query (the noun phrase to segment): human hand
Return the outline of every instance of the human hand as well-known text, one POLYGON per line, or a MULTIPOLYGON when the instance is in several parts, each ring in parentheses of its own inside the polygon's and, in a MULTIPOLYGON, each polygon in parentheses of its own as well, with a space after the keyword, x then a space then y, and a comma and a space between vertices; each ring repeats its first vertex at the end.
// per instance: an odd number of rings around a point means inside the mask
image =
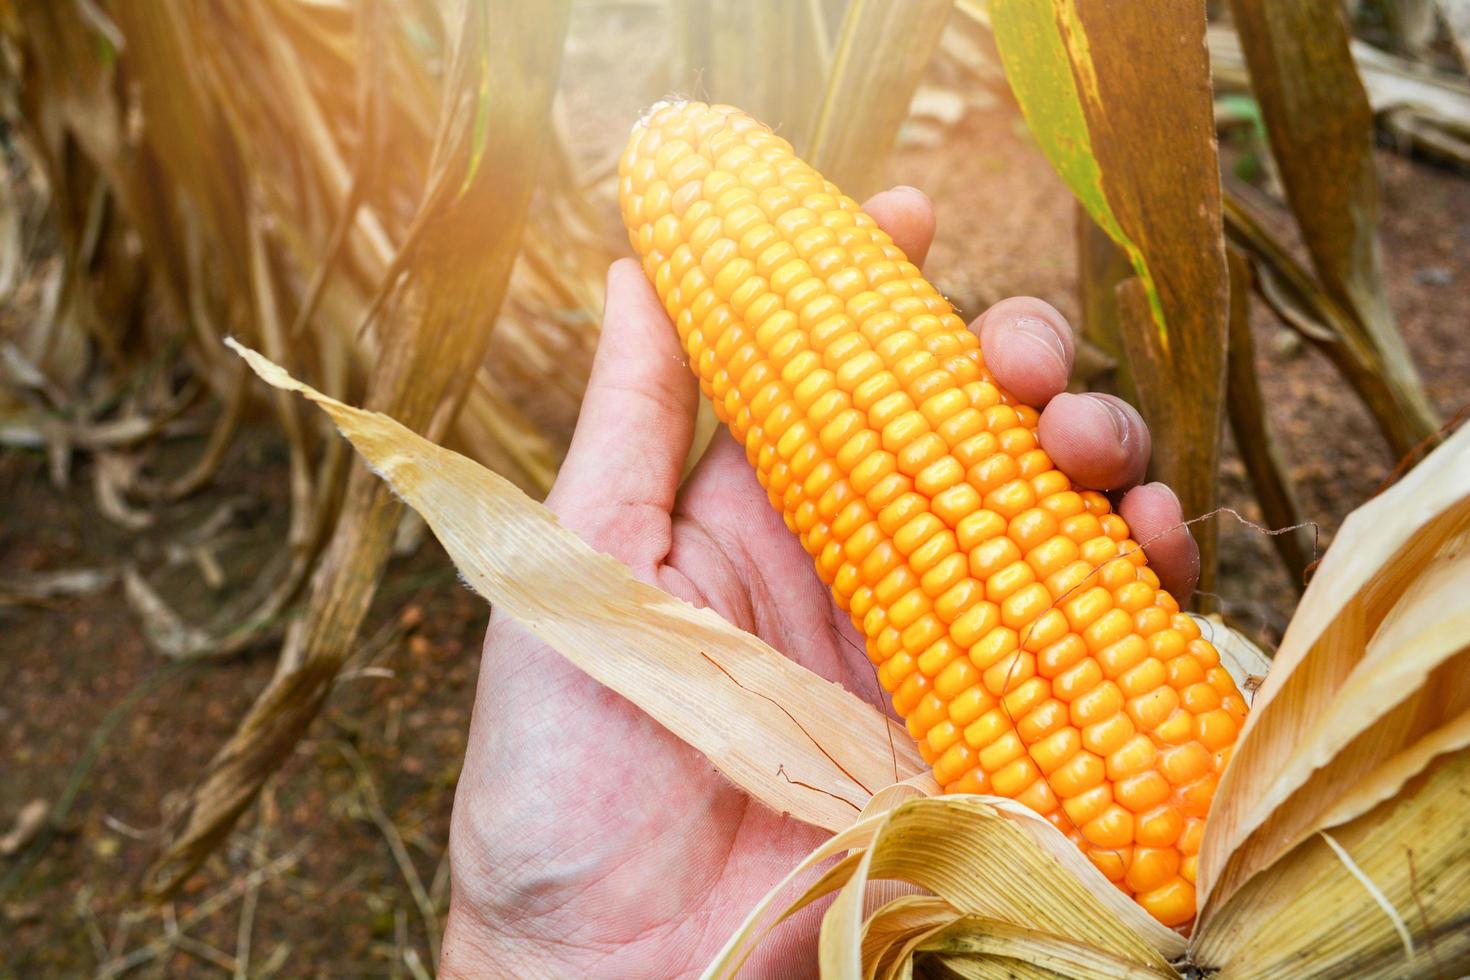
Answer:
MULTIPOLYGON (((454 886, 441 963, 444 976, 677 976, 701 971, 757 901, 827 834, 769 810, 726 781, 702 755, 498 613, 491 612, 466 758, 455 802, 450 844, 454 886)), ((636 262, 622 259, 610 269, 603 332, 571 448, 547 504, 592 547, 618 557, 641 579, 718 613, 824 677, 889 710, 859 636, 816 573, 812 561, 769 504, 741 447, 722 428, 681 490, 678 481, 692 437, 698 388, 668 317, 636 262)), ((1184 601, 1196 583, 1199 556, 1173 493, 1158 483, 1141 486, 1151 444, 1139 413, 1112 396, 1064 394, 1075 348, 1071 329, 1053 307, 1033 298, 1003 300, 975 321, 987 367, 1005 389, 1042 411, 1038 437, 1058 467, 1080 485, 1110 491, 1164 586, 1184 601)), ((932 241, 935 215, 924 194, 899 187, 871 198, 865 208, 918 265, 932 241)), ((782 926, 748 966, 753 976, 813 973, 820 910, 813 907, 782 926)))

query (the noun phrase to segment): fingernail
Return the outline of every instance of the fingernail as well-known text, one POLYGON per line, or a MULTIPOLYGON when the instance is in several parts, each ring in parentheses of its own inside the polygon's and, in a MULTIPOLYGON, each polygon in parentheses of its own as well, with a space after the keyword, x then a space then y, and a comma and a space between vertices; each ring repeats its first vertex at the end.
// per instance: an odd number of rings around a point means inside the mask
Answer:
POLYGON ((1029 317, 1021 317, 1014 322, 1013 329, 1017 334, 1028 339, 1033 345, 1038 347, 1065 372, 1067 371, 1065 349, 1061 339, 1052 327, 1040 320, 1029 317))
POLYGON ((1156 489, 1165 493, 1174 501, 1175 505, 1180 507, 1182 514, 1182 506, 1176 493, 1168 484, 1160 481, 1154 481, 1145 486, 1156 489))
POLYGON ((1131 435, 1131 427, 1126 413, 1121 407, 1109 399, 1093 394, 1088 395, 1105 408, 1110 422, 1120 443, 1125 446, 1129 443, 1131 435))

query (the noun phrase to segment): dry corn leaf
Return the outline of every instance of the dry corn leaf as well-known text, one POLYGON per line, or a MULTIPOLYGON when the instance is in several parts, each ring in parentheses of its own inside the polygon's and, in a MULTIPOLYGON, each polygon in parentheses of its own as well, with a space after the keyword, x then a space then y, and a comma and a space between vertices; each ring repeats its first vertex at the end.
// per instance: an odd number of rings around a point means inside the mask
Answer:
MULTIPOLYGON (((802 875, 812 870, 822 863, 846 851, 852 852, 843 862, 856 860, 861 851, 870 842, 886 818, 886 813, 861 819, 845 830, 835 834, 800 862, 754 907, 702 975, 707 980, 722 977, 733 977, 761 939, 779 923, 826 891, 817 892, 817 886, 808 889, 806 895, 787 906, 777 918, 770 922, 764 922, 776 900, 802 875)), ((828 871, 828 875, 845 867, 841 862, 828 871)))
POLYGON ((825 882, 837 875, 845 882, 850 864, 860 858, 860 851, 869 844, 886 819, 887 813, 905 801, 935 794, 940 789, 927 771, 881 788, 869 799, 856 823, 822 844, 800 862, 758 902, 702 975, 707 978, 733 976, 766 934, 799 910, 832 890, 825 882), (847 857, 832 867, 776 918, 767 922, 769 910, 797 878, 843 851, 849 851, 847 857))
MULTIPOLYGON (((1361 778, 1346 792, 1317 821, 1318 826, 1331 827, 1344 823, 1394 795, 1411 779, 1426 768, 1438 756, 1470 748, 1470 712, 1464 712, 1383 762, 1375 771, 1361 778)), ((1462 662, 1459 667, 1463 675, 1466 669, 1462 662)))
POLYGON ((1073 938, 1047 934, 1008 922, 969 915, 917 943, 914 952, 941 955, 944 959, 993 960, 999 968, 1017 961, 1050 971, 1058 976, 1088 980, 1145 980, 1177 977, 1177 973, 1169 967, 1145 966, 1129 959, 1103 953, 1090 944, 1073 938))
POLYGON ((1019 961, 982 958, 951 957, 946 959, 932 961, 926 964, 920 976, 937 980, 1058 980, 1060 975, 1048 969, 1019 961))
POLYGON ((261 377, 277 387, 301 392, 325 410, 374 469, 425 518, 470 586, 603 684, 623 694, 688 743, 705 753, 732 781, 772 807, 833 831, 848 828, 876 789, 925 768, 903 728, 835 684, 816 676, 706 609, 697 609, 637 579, 616 560, 592 550, 509 482, 462 456, 441 448, 382 415, 348 407, 301 384, 257 353, 233 344, 261 377))
MULTIPOLYGON (((1381 653, 1369 654, 1369 643, 1400 600, 1437 555, 1451 558, 1445 547, 1470 524, 1470 429, 1462 429, 1395 485, 1348 516, 1304 596, 1255 701, 1215 800, 1200 857, 1201 908, 1222 902, 1270 857, 1264 853, 1232 865, 1228 881, 1221 878, 1231 857, 1316 770, 1333 759, 1331 753, 1374 722, 1376 712, 1362 710, 1337 721, 1341 729, 1334 734, 1322 727, 1361 663, 1393 663, 1398 653, 1385 642, 1381 653), (1223 894, 1211 895, 1220 880, 1223 894)), ((1377 692, 1387 709, 1418 689, 1409 666, 1390 689, 1377 692)), ((1424 605, 1425 613, 1447 616, 1458 612, 1457 604, 1441 602, 1424 605)), ((1423 654, 1428 662, 1454 654, 1423 654)))
POLYGON ((913 884, 941 898, 961 914, 982 917, 1048 935, 1080 937, 1102 956, 1130 963, 1155 976, 1171 975, 1166 959, 1184 952, 1183 938, 1149 918, 1141 909, 1104 879, 1060 833, 1027 808, 997 798, 953 795, 912 800, 892 810, 858 861, 820 883, 825 889, 841 885, 841 892, 823 920, 819 953, 824 975, 838 977, 863 975, 864 895, 870 879, 895 879, 913 884))
POLYGON ((864 925, 862 942, 863 980, 892 976, 900 962, 910 957, 914 946, 962 918, 962 914, 942 899, 921 895, 907 895, 886 903, 869 916, 864 925))
MULTIPOLYGON (((919 830, 908 827, 887 838, 889 852, 863 869, 858 862, 835 867, 782 913, 781 920, 839 887, 854 889, 845 902, 840 896, 829 915, 838 919, 830 940, 833 964, 851 964, 867 925, 859 929, 853 918, 864 906, 862 891, 872 878, 895 878, 937 893, 958 915, 987 914, 1026 926, 1041 922, 1068 922, 1066 935, 1083 936, 1103 950, 1116 939, 1126 954, 1147 948, 1171 959, 1183 954, 1187 944, 1179 934, 1159 924, 1106 879, 1076 847, 1040 816, 1016 802, 997 797, 959 796, 908 798, 896 793, 888 800, 895 814, 900 806, 918 807, 927 814, 919 830), (915 833, 924 838, 919 850, 926 850, 937 867, 898 863, 916 844, 915 833), (978 850, 973 846, 977 840, 991 845, 978 850)), ((835 975, 845 976, 846 965, 834 965, 835 975)), ((886 821, 873 836, 888 827, 886 821)))
POLYGON ((881 188, 884 169, 923 73, 937 47, 953 7, 953 0, 916 0, 898 5, 884 0, 851 0, 847 7, 809 145, 803 156, 830 180, 859 201, 881 188))
POLYGON ((1393 49, 1404 53, 1416 59, 1424 59, 1439 33, 1435 6, 1437 0, 1383 0, 1376 5, 1384 19, 1393 49))
POLYGON ((0 305, 8 304, 16 287, 20 283, 27 256, 25 229, 26 205, 25 196, 31 189, 27 187, 22 188, 19 181, 7 172, 0 175, 0 305))
POLYGON ((1448 33, 1455 46, 1463 67, 1470 71, 1470 0, 1438 0, 1438 7, 1448 33))
MULTIPOLYGON (((868 816, 839 843, 861 848, 828 870, 772 922, 773 926, 835 890, 842 890, 823 922, 822 957, 824 976, 870 975, 884 966, 864 953, 865 944, 876 948, 883 940, 867 940, 871 928, 893 930, 862 918, 872 879, 897 879, 933 892, 953 911, 952 918, 981 914, 1028 928, 1049 926, 1059 934, 1085 938, 1094 947, 1155 970, 1185 951, 1185 939, 1156 922, 1104 878, 1079 850, 1036 813, 1007 799, 972 796, 922 797, 901 802, 904 794, 895 792, 887 801, 897 804, 878 821, 868 816), (860 846, 851 840, 860 825, 865 839, 860 846)), ((796 877, 841 850, 829 840, 767 895, 705 975, 728 977, 769 929, 756 933, 754 924, 796 877)), ((894 936, 888 945, 902 940, 904 947, 892 955, 906 961, 920 935, 894 936)))
POLYGON ((866 886, 873 869, 873 864, 883 833, 889 829, 890 821, 885 820, 873 842, 834 869, 840 874, 829 874, 804 896, 803 904, 810 898, 826 893, 826 888, 841 885, 837 897, 823 917, 820 930, 818 958, 821 974, 825 977, 856 977, 862 974, 862 941, 866 886))
POLYGON ((31 605, 44 607, 55 599, 94 595, 110 587, 118 579, 118 570, 111 568, 75 568, 15 575, 0 576, 0 608, 31 605))
MULTIPOLYGON (((1393 144, 1402 150, 1419 149, 1438 159, 1462 164, 1470 160, 1470 89, 1462 75, 1397 56, 1362 40, 1352 39, 1350 50, 1373 112, 1396 139, 1393 144)), ((1222 23, 1210 25, 1208 41, 1217 89, 1224 91, 1247 91, 1251 86, 1240 41, 1232 25, 1222 23)), ((1459 22, 1462 53, 1470 44, 1470 3, 1465 0, 1441 0, 1459 7, 1458 21, 1450 20, 1450 27, 1459 22)))
POLYGON ((1248 474, 1266 526, 1277 529, 1269 539, 1285 567, 1294 589, 1299 593, 1305 589, 1309 567, 1317 558, 1315 537, 1303 520, 1289 471, 1274 439, 1256 367, 1254 336, 1251 325, 1251 289, 1255 280, 1249 258, 1233 245, 1227 246, 1227 264, 1229 271, 1229 335, 1227 347, 1226 411, 1237 451, 1248 474))
POLYGON ((1196 962, 1212 969, 1215 980, 1293 976, 1351 976, 1355 978, 1462 975, 1470 961, 1470 834, 1465 833, 1466 786, 1470 784, 1470 752, 1460 751, 1440 757, 1397 796, 1325 836, 1312 835, 1279 862, 1247 883, 1204 925, 1193 955, 1196 962))
POLYGON ((1344 324, 1373 349, 1390 383, 1399 415, 1391 435, 1398 454, 1406 453, 1437 430, 1438 424, 1388 304, 1377 232, 1379 194, 1373 155, 1373 112, 1352 54, 1348 25, 1339 0, 1297 0, 1291 4, 1261 0, 1232 0, 1231 9, 1276 161, 1306 247, 1327 294, 1350 314, 1344 324))
MULTIPOLYGON (((1105 373, 1106 390, 1134 404, 1138 404, 1136 383, 1123 344, 1121 316, 1117 286, 1135 274, 1128 255, 1098 224, 1079 200, 1074 208, 1078 287, 1082 319, 1080 326, 1084 338, 1098 349, 1111 363, 1105 373)), ((1091 380, 1083 377, 1090 387, 1095 387, 1091 380)))
POLYGON ((1463 598, 1470 593, 1470 552, 1463 533, 1447 542, 1444 551, 1429 563, 1384 620, 1330 704, 1314 720, 1308 738, 1273 760, 1276 769, 1275 784, 1289 794, 1278 800, 1273 793, 1260 802, 1269 811, 1261 825, 1233 852, 1223 882, 1265 866, 1318 829, 1354 818, 1395 793, 1436 754, 1463 747, 1465 719, 1470 717, 1470 610, 1463 598))
POLYGON ((1403 444, 1406 437, 1400 405, 1407 396, 1395 391, 1395 382, 1381 365, 1381 356, 1359 329, 1352 325, 1352 314, 1331 297, 1313 275, 1293 255, 1289 244, 1268 229, 1265 222, 1238 196, 1227 193, 1224 208, 1225 223, 1231 246, 1250 261, 1254 290, 1286 325, 1326 356, 1367 407, 1389 444, 1403 444))
MULTIPOLYGON (((401 284, 391 272, 381 287, 384 302, 379 356, 371 372, 367 400, 432 433, 442 433, 457 412, 480 364, 519 248, 564 43, 569 3, 543 4, 534 9, 499 0, 465 5, 445 83, 446 100, 438 118, 431 178, 409 232, 413 246, 401 244, 394 268, 405 274, 401 284), (518 69, 524 84, 513 87, 491 85, 491 72, 518 69), (477 128, 488 121, 488 137, 477 128)), ((225 835, 314 719, 351 647, 388 557, 400 511, 400 504, 365 470, 355 468, 348 480, 340 517, 316 567, 300 629, 290 632, 274 681, 258 696, 231 739, 221 748, 173 821, 166 845, 147 877, 146 889, 157 896, 172 892, 225 835)))

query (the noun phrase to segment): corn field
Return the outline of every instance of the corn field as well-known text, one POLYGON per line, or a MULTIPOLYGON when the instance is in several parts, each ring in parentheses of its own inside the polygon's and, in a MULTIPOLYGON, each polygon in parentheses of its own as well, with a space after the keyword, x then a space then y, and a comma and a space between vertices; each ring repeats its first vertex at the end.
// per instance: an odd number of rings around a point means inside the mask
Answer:
MULTIPOLYGON (((1470 864, 1457 807, 1470 757, 1470 442, 1470 341, 1470 5, 1464 1, 743 0, 0 0, 0 482, 9 507, 0 538, 0 975, 434 975, 450 907, 449 812, 464 758, 486 609, 479 596, 689 744, 753 801, 834 835, 723 937, 708 976, 735 975, 787 910, 823 900, 821 974, 847 976, 1454 976, 1470 968, 1470 864), (939 230, 923 273, 964 322, 1010 294, 1045 298, 1078 329, 1073 391, 1111 392, 1139 407, 1153 437, 1149 478, 1172 486, 1201 552, 1195 617, 1252 704, 1199 852, 1202 903, 1192 934, 1160 927, 1026 806, 932 780, 913 731, 709 612, 683 611, 557 523, 542 505, 569 449, 600 335, 609 264, 636 251, 656 285, 658 253, 630 219, 628 131, 665 99, 738 105, 857 202, 901 182, 933 198, 939 230), (908 881, 912 895, 867 890, 870 878, 908 881)), ((700 401, 688 473, 727 419, 723 390, 700 401)))

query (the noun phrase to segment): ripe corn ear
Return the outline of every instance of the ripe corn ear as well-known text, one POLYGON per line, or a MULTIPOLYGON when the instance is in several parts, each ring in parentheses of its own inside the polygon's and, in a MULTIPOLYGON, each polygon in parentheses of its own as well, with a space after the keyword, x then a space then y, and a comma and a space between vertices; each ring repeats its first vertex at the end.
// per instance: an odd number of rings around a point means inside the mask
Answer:
POLYGON ((630 237, 721 420, 744 446, 762 484, 863 636, 879 678, 945 791, 1001 795, 1031 806, 1071 838, 1108 877, 1166 925, 1182 925, 1194 918, 1196 859, 1207 810, 1246 713, 1246 704, 1212 646, 1164 589, 1104 496, 1074 487, 1037 444, 1037 410, 1014 401, 987 373, 976 337, 872 219, 758 121, 731 107, 688 102, 659 104, 636 126, 620 165, 620 203, 630 237))

